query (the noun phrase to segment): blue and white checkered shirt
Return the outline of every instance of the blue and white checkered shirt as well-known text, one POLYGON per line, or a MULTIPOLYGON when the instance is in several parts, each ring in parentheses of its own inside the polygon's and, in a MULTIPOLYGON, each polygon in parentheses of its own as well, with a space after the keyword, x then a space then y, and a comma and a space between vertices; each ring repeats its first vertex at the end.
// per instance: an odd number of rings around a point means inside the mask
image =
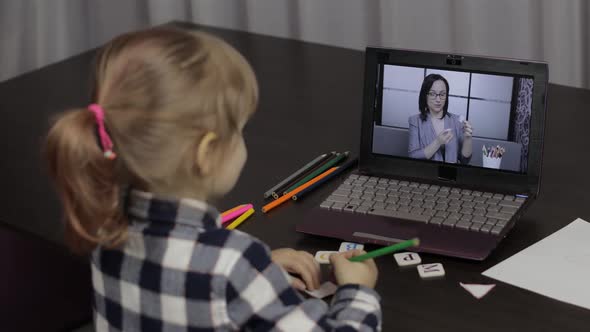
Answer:
POLYGON ((291 285, 284 270, 271 261, 269 248, 257 239, 237 230, 226 230, 220 226, 220 215, 215 209, 200 201, 186 199, 173 200, 134 190, 127 196, 127 213, 130 221, 128 241, 120 250, 96 249, 92 256, 92 275, 95 298, 95 326, 97 331, 219 331, 242 330, 268 331, 373 331, 381 328, 381 310, 378 296, 373 290, 357 285, 341 285, 333 298, 331 306, 318 299, 305 300, 291 285))

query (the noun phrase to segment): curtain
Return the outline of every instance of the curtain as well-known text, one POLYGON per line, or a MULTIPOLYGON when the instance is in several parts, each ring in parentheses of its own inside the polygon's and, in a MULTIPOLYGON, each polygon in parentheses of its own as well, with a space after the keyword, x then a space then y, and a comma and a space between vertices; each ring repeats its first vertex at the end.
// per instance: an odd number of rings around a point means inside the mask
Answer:
POLYGON ((368 45, 372 45, 548 61, 550 68, 550 82, 577 87, 590 88, 590 35, 589 28, 590 6, 586 0, 365 0, 118 0, 0 0, 0 81, 97 46, 119 33, 172 20, 192 21, 197 23, 362 50, 368 45))

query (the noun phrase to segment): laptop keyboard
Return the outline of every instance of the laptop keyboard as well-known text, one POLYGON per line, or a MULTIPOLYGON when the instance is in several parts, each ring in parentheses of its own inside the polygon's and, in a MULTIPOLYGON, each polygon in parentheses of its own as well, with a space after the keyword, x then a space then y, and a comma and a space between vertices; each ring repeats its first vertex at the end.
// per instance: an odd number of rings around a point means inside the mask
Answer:
POLYGON ((501 233, 517 210, 524 202, 525 198, 512 195, 485 192, 399 180, 365 176, 351 174, 319 207, 335 211, 392 217, 440 226, 497 235, 501 233))

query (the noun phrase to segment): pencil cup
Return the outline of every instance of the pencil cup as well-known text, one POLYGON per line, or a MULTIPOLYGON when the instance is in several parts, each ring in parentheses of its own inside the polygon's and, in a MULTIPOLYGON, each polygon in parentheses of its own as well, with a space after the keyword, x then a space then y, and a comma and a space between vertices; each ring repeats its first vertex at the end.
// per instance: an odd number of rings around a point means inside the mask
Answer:
POLYGON ((502 157, 494 158, 496 157, 489 157, 485 155, 483 155, 483 167, 496 169, 500 169, 501 161, 502 161, 502 157))

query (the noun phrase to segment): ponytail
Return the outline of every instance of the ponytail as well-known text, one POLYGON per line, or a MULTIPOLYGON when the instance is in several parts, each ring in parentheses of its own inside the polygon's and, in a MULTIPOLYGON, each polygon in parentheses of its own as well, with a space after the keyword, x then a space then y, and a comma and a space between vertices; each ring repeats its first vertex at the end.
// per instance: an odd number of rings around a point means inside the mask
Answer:
POLYGON ((75 253, 86 254, 90 252, 97 246, 116 247, 125 241, 127 233, 127 222, 120 204, 120 186, 116 178, 116 165, 117 161, 106 158, 100 146, 96 133, 96 122, 93 114, 85 109, 67 111, 60 115, 48 133, 44 152, 48 164, 50 176, 53 178, 63 205, 66 222, 65 227, 65 242, 75 253))
POLYGON ((220 142, 228 143, 239 134, 239 126, 255 111, 258 99, 258 88, 254 72, 243 56, 226 43, 205 33, 166 28, 154 28, 122 35, 107 43, 99 52, 95 61, 92 101, 97 103, 86 108, 62 113, 49 131, 45 147, 45 156, 63 206, 66 242, 75 252, 86 254, 98 246, 112 248, 120 246, 126 241, 128 224, 121 204, 124 184, 137 189, 172 195, 196 192, 205 183, 195 170, 194 154, 195 146, 206 132, 213 132, 220 137, 220 142))

